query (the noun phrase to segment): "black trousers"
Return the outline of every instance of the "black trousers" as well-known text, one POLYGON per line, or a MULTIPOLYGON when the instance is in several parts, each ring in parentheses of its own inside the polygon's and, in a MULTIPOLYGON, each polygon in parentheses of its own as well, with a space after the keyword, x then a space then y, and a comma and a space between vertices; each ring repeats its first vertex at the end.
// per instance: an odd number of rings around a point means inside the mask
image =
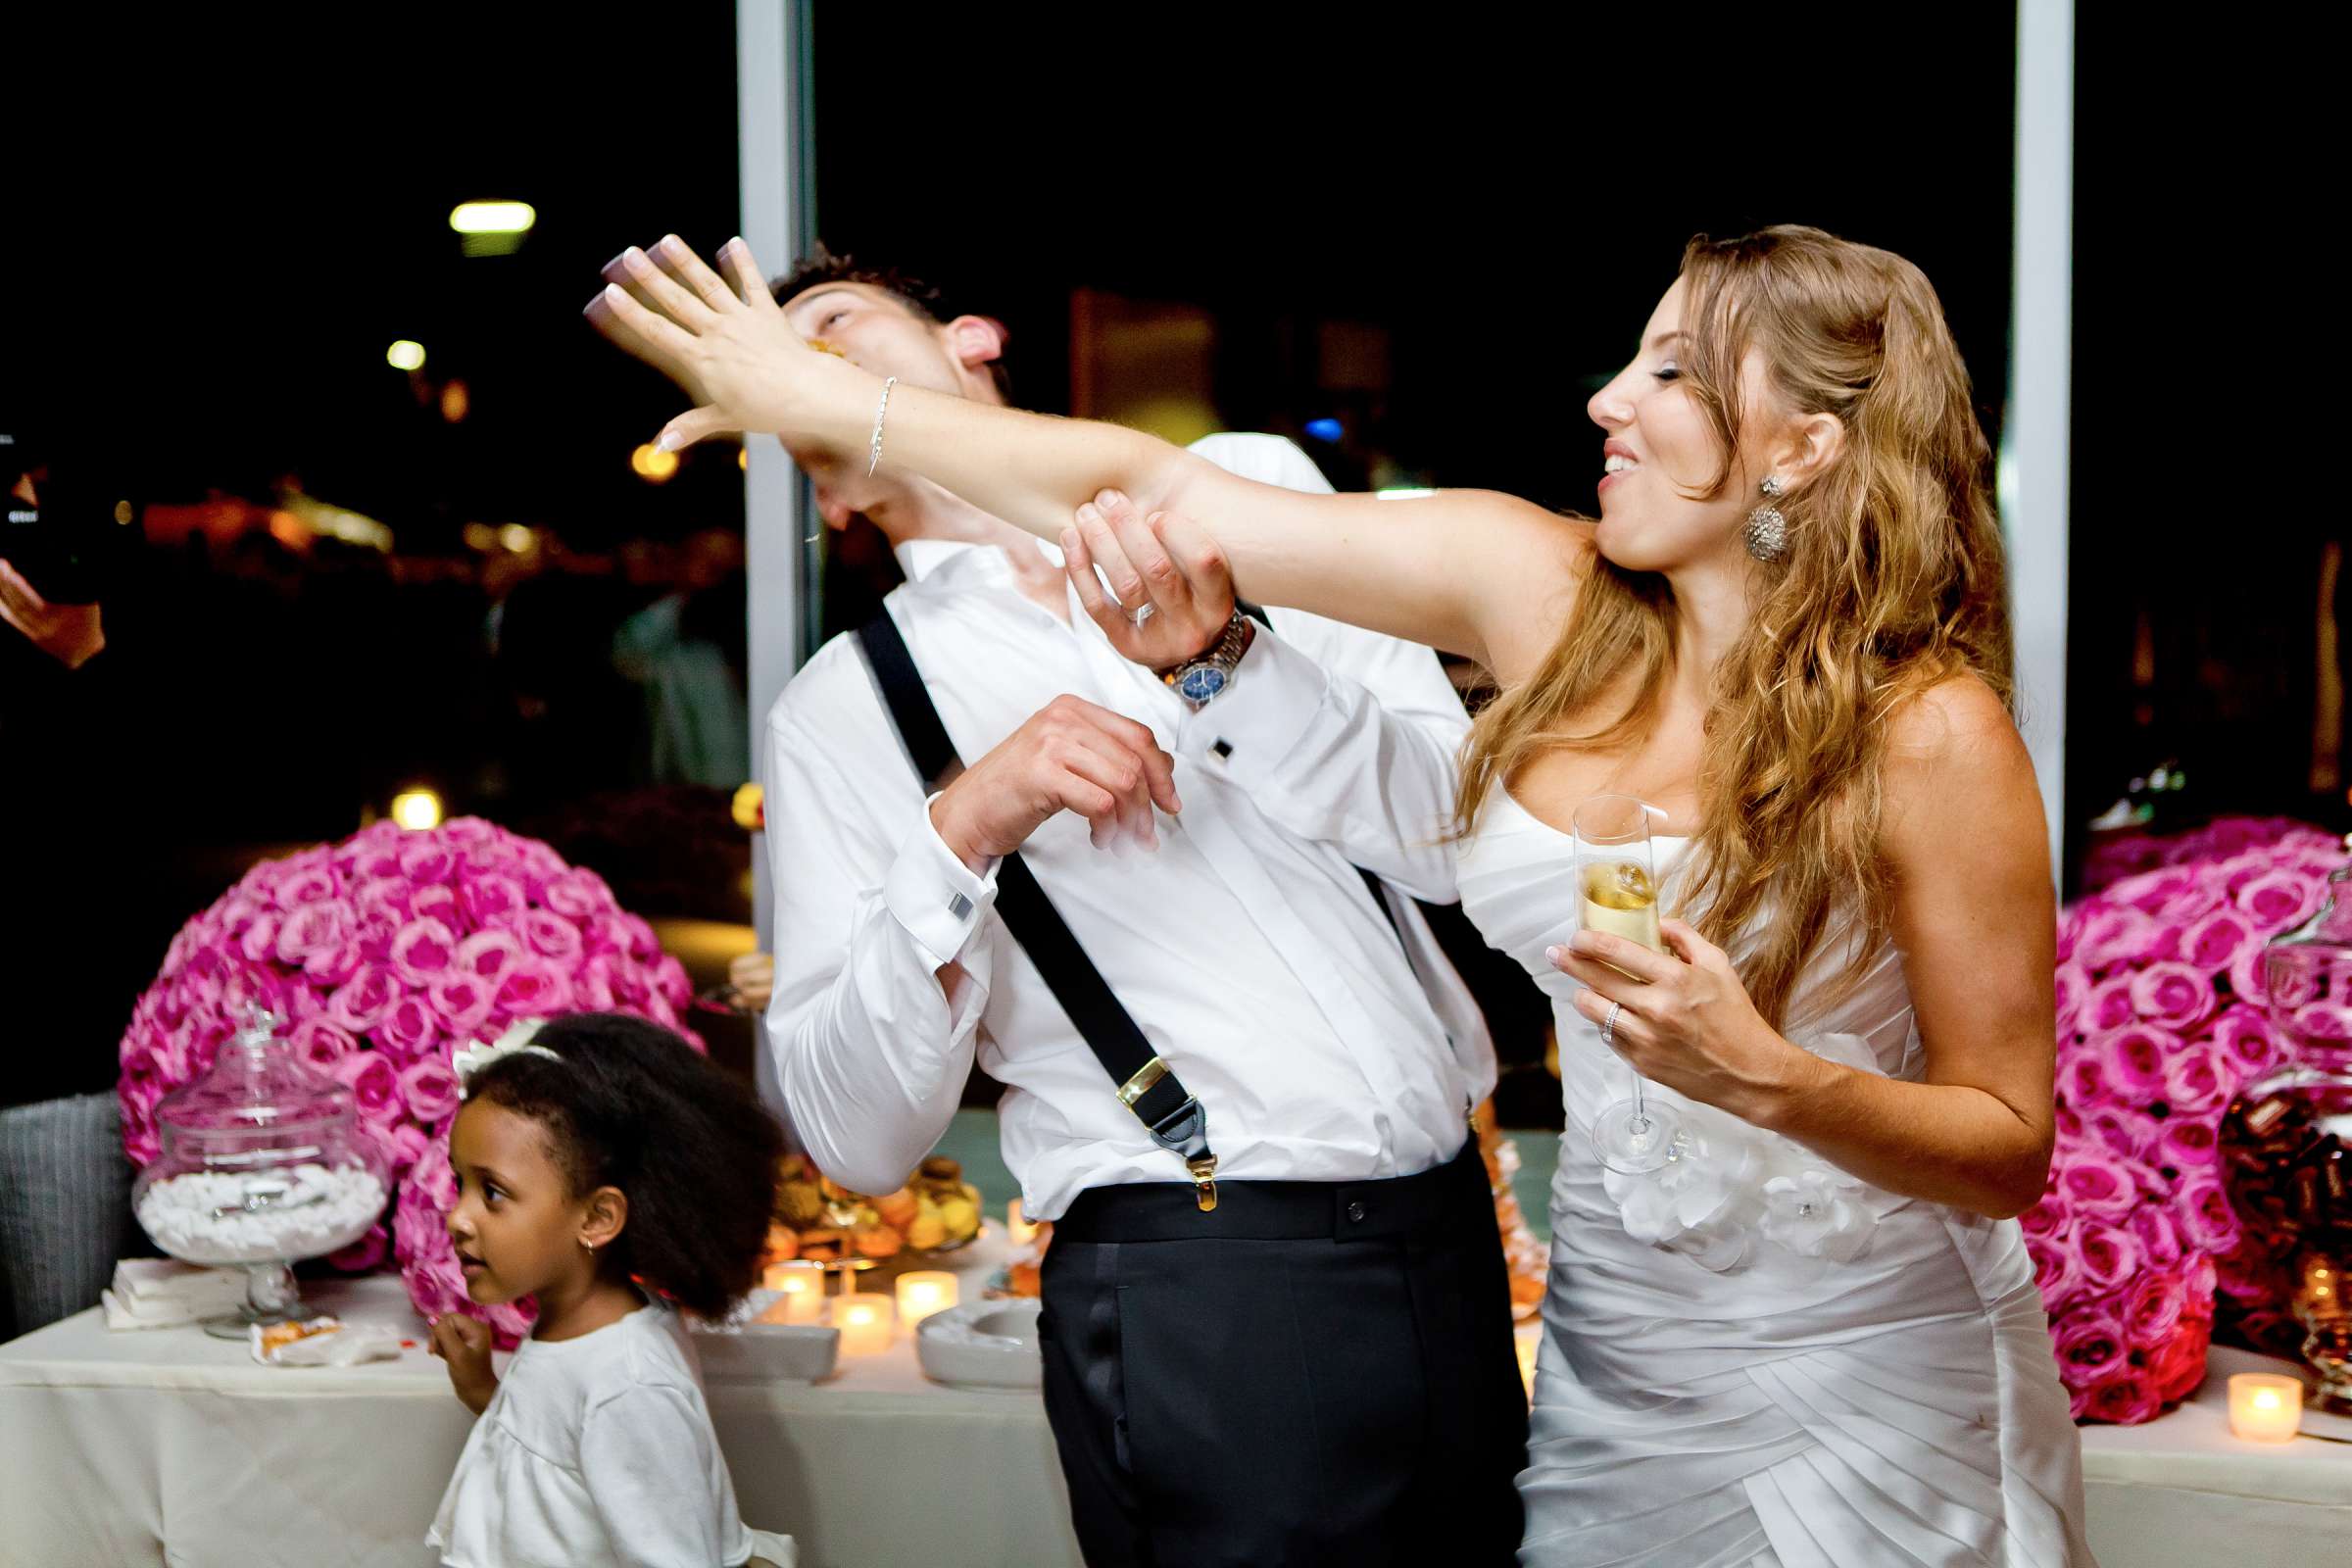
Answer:
POLYGON ((1525 1464, 1528 1413, 1512 1338, 1506 1272, 1488 1186, 1474 1141, 1449 1164, 1412 1177, 1350 1184, 1221 1182, 1219 1208, 1203 1214, 1188 1182, 1089 1190, 1057 1225, 1042 1273, 1044 1390, 1083 1551, 1092 1568, 1291 1568, 1295 1565, 1510 1565, 1523 1533, 1515 1478, 1525 1464))

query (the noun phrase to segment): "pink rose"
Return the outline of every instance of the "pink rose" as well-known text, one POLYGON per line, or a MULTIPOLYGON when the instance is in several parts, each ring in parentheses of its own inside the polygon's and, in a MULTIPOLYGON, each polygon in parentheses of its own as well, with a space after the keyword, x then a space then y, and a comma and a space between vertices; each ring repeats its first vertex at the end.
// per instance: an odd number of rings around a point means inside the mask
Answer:
POLYGON ((2183 931, 2180 946, 2182 960, 2211 975, 2225 971, 2248 946, 2257 941, 2252 927, 2244 913, 2233 907, 2225 906, 2215 908, 2191 923, 2183 931))
POLYGON ((317 1017, 298 1025, 289 1038, 295 1054, 313 1068, 331 1073, 337 1064, 360 1048, 351 1034, 328 1018, 317 1017))
POLYGON ((2115 1085, 2107 1077, 2107 1058, 2098 1051, 2076 1051, 2058 1064, 2058 1098, 2084 1114, 2115 1097, 2115 1085))
POLYGON ((2177 1275, 2163 1272, 2145 1272, 2132 1281, 2126 1293, 2123 1313, 2126 1332, 2132 1344, 2143 1348, 2156 1347, 2168 1340, 2180 1322, 2184 1301, 2183 1283, 2177 1275))
POLYGON ((2118 881, 2103 892, 2108 900, 2129 905, 2161 924, 2179 925, 2194 918, 2212 907, 2218 896, 2200 880, 2193 870, 2176 865, 2118 881))
POLYGON ((240 955, 249 961, 258 962, 267 961, 273 956, 278 918, 274 911, 263 911, 238 937, 236 946, 240 955))
POLYGON ((2274 932, 2299 923, 2315 908, 2323 889, 2310 878, 2290 871, 2275 870, 2251 879, 2233 893, 2233 902, 2250 915, 2258 929, 2274 932))
POLYGON ((428 834, 418 834, 402 847, 400 855, 401 875, 413 884, 443 883, 451 879, 457 867, 458 858, 454 852, 428 834))
POLYGON ((340 987, 356 975, 364 960, 362 948, 357 941, 347 941, 334 948, 318 950, 304 959, 302 965, 306 978, 318 985, 330 988, 340 987))
POLYGON ((424 986, 449 971, 458 952, 459 940, 452 928, 438 919, 422 917, 414 919, 402 928, 393 941, 391 955, 393 966, 402 979, 412 986, 424 986))
POLYGON ((2106 1379, 2091 1390, 2088 1419, 2123 1425, 2140 1424, 2160 1413, 2160 1403, 2144 1378, 2136 1372, 2127 1368, 2123 1373, 2106 1379))
POLYGON ((2164 1095, 2166 1064, 2180 1048, 2180 1041, 2159 1026, 2133 1023, 2086 1042, 2083 1049, 2102 1052, 2108 1079, 2120 1097, 2136 1105, 2144 1105, 2164 1095))
POLYGON ((2075 1033, 2076 1017, 2092 986, 2086 971, 2073 964, 2062 962, 2055 968, 2053 990, 2056 1038, 2062 1043, 2075 1033))
POLYGON ((400 1090, 412 1115, 422 1121, 431 1122, 454 1112, 460 1103, 460 1085, 454 1069, 444 1060, 429 1056, 413 1063, 399 1074, 400 1090))
POLYGON ((423 998, 412 994, 401 997, 374 1033, 378 1045, 394 1053, 405 1061, 431 1054, 439 1033, 437 1017, 423 998))
POLYGON ((219 906, 222 913, 216 925, 224 941, 233 941, 251 930, 255 922, 269 912, 269 901, 246 894, 230 894, 219 906))
POLYGON ((462 1037, 486 1018, 493 1004, 493 989, 490 983, 472 974, 459 970, 434 981, 428 989, 427 1000, 449 1034, 462 1037))
POLYGON ((274 902, 281 910, 290 910, 302 905, 334 898, 340 890, 331 867, 318 863, 293 872, 278 881, 273 893, 274 902))
POLYGON ((440 830, 440 837, 444 843, 455 846, 465 846, 495 841, 502 831, 494 824, 482 818, 470 816, 453 817, 445 822, 440 830))
POLYGON ((2183 1256, 2183 1249, 2177 1225, 2169 1211, 2163 1206, 2148 1203, 2135 1211, 2131 1218, 2131 1228, 2150 1267, 2174 1268, 2183 1256))
POLYGON ((2045 1196, 2033 1206, 2018 1217, 2021 1228, 2028 1237, 2050 1237, 2063 1230, 2069 1219, 2063 1198, 2045 1192, 2045 1196))
POLYGON ((333 1074, 352 1090, 359 1113, 368 1120, 380 1123, 392 1121, 403 1113, 397 1075, 388 1059, 376 1052, 361 1052, 342 1058, 332 1068, 333 1074))
POLYGON ((2035 1279, 2047 1312, 2053 1319, 2067 1309, 2081 1293, 2082 1283, 2079 1265, 2072 1250, 2061 1243, 2031 1236, 2026 1244, 2034 1265, 2035 1279))
POLYGON ((2258 942, 2251 942, 2231 960, 2228 973, 2233 995, 2240 1001, 2259 1007, 2267 1004, 2268 996, 2265 974, 2265 946, 2258 942))
POLYGON ((2209 973, 2178 961, 2155 962, 2132 976, 2128 985, 2140 1017, 2178 1033, 2188 1033, 2212 1013, 2217 1002, 2209 973))
POLYGON ((2110 1305, 2095 1301, 2079 1307, 2053 1323, 2053 1345, 2064 1380, 2071 1389, 2088 1387, 2123 1365, 2129 1349, 2128 1341, 2110 1305))
POLYGON ((2138 1240, 2131 1231, 2111 1226, 2086 1222, 2078 1229, 2076 1250, 2086 1290, 2104 1296, 2120 1290, 2139 1270, 2142 1260, 2138 1240))
POLYGON ((406 922, 410 917, 414 889, 406 881, 394 876, 368 881, 359 885, 349 902, 360 919, 387 922, 396 926, 406 922))
POLYGON ((2185 1172, 2175 1198, 2174 1212, 2187 1246, 2212 1254, 2226 1254, 2235 1249, 2239 1238, 2239 1222, 2218 1178, 2208 1171, 2185 1172))
POLYGON ((516 1018, 549 1017, 571 1009, 570 988, 563 973, 545 959, 523 957, 509 966, 499 980, 494 1002, 495 1009, 516 1018))
POLYGON ((2127 906, 2105 906, 2092 910, 2080 930, 2075 954, 2077 961, 2095 974, 2132 960, 2143 958, 2157 939, 2158 927, 2142 911, 2127 906))
POLYGON ((2209 1325, 2202 1327, 2185 1320, 2183 1326, 2176 1331, 2148 1369, 2160 1399, 2167 1405, 2177 1403, 2194 1394, 2205 1378, 2209 1344, 2209 1325))
POLYGON ((466 877, 458 887, 459 906, 467 923, 476 929, 516 919, 526 906, 523 886, 513 876, 500 873, 483 873, 466 877))
POLYGON ((411 918, 437 920, 454 931, 464 924, 458 890, 443 884, 434 884, 418 888, 411 901, 411 918))
POLYGON ((2165 1101, 2176 1116, 2200 1117, 2220 1111, 2230 1099, 2231 1085, 2224 1073, 2221 1055, 2210 1041, 2186 1042, 2165 1064, 2165 1101))
POLYGON ((389 969, 370 964, 362 966, 352 979, 333 993, 329 1001, 327 1016, 354 1035, 369 1034, 399 1001, 399 986, 389 969))
POLYGON ((567 965, 581 957, 583 949, 580 932, 572 922, 550 909, 529 909, 521 916, 520 933, 527 947, 542 956, 559 963, 567 965))
POLYGON ((572 985, 574 1005, 582 1011, 615 1011, 618 1004, 612 985, 614 959, 606 954, 588 959, 573 976, 572 985))
POLYGON ((2142 1159, 2158 1143, 2166 1126, 2149 1114, 2127 1105, 2108 1104, 2099 1106, 2084 1115, 2085 1128, 2090 1136, 2110 1152, 2131 1160, 2142 1159))
POLYGON ((330 899, 298 906, 279 923, 270 955, 281 963, 307 966, 307 960, 317 954, 337 951, 352 938, 358 924, 356 911, 342 899, 330 899))
POLYGON ((520 940, 509 931, 493 929, 476 932, 460 943, 455 959, 455 968, 493 985, 502 978, 508 968, 525 956, 525 950, 520 940))
POLYGON ((548 880, 541 901, 552 910, 570 919, 580 920, 612 909, 614 903, 609 888, 600 876, 583 868, 576 868, 548 880))
POLYGON ((2217 1166, 2219 1162, 2217 1132, 2210 1121, 2174 1117, 2167 1122, 2158 1147, 2152 1157, 2160 1166, 2179 1172, 2217 1166))
POLYGON ((684 1006, 692 998, 692 987, 682 962, 672 956, 662 953, 655 962, 652 982, 657 992, 674 1006, 684 1006))

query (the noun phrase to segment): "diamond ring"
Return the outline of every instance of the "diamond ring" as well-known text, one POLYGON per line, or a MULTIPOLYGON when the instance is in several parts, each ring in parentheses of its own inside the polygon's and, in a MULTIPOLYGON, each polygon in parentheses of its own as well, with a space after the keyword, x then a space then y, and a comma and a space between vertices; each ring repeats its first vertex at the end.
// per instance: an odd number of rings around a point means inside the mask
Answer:
POLYGON ((1600 1040, 1605 1048, 1615 1050, 1613 1037, 1618 1018, 1623 1008, 1623 1003, 1613 1001, 1600 1025, 1600 1040))

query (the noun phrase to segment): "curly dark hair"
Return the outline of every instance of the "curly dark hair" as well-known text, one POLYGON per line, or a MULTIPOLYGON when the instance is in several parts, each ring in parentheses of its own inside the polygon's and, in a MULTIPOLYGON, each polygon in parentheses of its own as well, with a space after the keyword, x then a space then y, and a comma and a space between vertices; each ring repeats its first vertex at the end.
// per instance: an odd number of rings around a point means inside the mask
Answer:
MULTIPOLYGON (((917 317, 939 325, 965 313, 939 286, 894 267, 874 268, 861 266, 852 254, 835 254, 820 242, 812 252, 800 260, 792 270, 771 282, 771 291, 780 307, 818 287, 841 283, 860 284, 883 290, 917 317)), ((1012 404, 1010 376, 1003 355, 986 366, 1003 402, 1012 404)))
POLYGON ((773 1201, 775 1168, 785 1147, 779 1126, 739 1082, 669 1030, 642 1018, 613 1013, 577 1013, 551 1018, 531 1040, 563 1059, 519 1052, 498 1059, 468 1082, 468 1101, 486 1101, 542 1125, 575 1197, 612 1185, 629 1200, 626 1227, 606 1253, 606 1266, 710 1319, 722 1316, 756 1285, 773 1201))

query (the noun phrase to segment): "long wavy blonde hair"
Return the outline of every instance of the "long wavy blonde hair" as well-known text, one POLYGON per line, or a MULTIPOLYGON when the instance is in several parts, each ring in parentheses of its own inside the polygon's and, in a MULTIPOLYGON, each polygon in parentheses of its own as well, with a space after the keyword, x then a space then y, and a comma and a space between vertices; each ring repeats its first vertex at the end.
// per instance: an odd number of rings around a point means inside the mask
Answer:
MULTIPOLYGON (((1683 383, 1713 427, 1724 455, 1710 496, 1731 484, 1750 410, 1742 405, 1740 368, 1751 349, 1760 354, 1774 414, 1835 416, 1845 438, 1828 466, 1778 504, 1787 520, 1788 554, 1755 569, 1752 621, 1713 673, 1699 784, 1700 821, 1680 902, 1710 940, 1727 946, 1770 906, 1773 918, 1735 956, 1759 1012, 1779 1025, 1805 961, 1831 934, 1876 937, 1886 930, 1889 880, 1878 848, 1887 715, 1906 699, 1956 673, 1974 673, 2013 708, 2012 654, 1988 445, 1973 409, 1969 377, 1929 280, 1903 258, 1801 226, 1780 226, 1731 240, 1693 239, 1684 254, 1683 383)), ((1456 829, 1467 833, 1490 796, 1537 755, 1558 746, 1606 752, 1638 738, 1676 661, 1673 592, 1665 577, 1594 560, 1571 619, 1539 670, 1487 707, 1465 744, 1456 829)))

